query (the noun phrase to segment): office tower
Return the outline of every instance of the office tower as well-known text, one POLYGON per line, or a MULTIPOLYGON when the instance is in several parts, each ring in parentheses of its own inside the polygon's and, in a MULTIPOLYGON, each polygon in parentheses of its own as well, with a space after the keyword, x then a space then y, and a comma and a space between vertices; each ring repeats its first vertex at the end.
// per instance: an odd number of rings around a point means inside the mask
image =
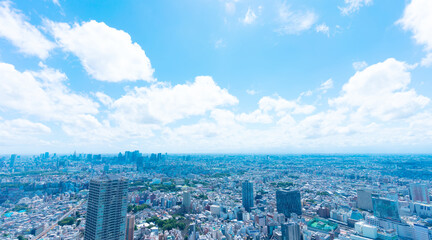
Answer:
POLYGON ((138 173, 139 172, 143 172, 144 170, 144 158, 141 156, 139 156, 136 161, 136 165, 138 173))
POLYGON ((300 240, 301 238, 300 227, 297 223, 291 222, 289 223, 285 223, 281 225, 282 239, 283 240, 300 240))
POLYGON ((372 192, 369 190, 364 189, 361 189, 357 190, 357 207, 360 209, 371 211, 373 210, 372 197, 372 192))
POLYGON ((134 239, 134 235, 135 219, 135 215, 134 215, 130 214, 132 215, 127 215, 126 222, 126 240, 132 240, 134 239))
POLYGON ((388 199, 380 198, 372 198, 373 206, 373 212, 376 217, 384 219, 389 220, 400 222, 400 219, 398 205, 397 201, 393 201, 388 199))
POLYGON ((410 198, 411 200, 415 202, 419 202, 430 203, 429 193, 428 192, 428 188, 426 184, 415 183, 411 183, 409 188, 410 198))
POLYGON ((125 161, 130 162, 132 157, 132 153, 129 151, 125 151, 125 157, 124 155, 125 161))
POLYGON ((125 226, 127 206, 128 183, 127 179, 112 175, 104 175, 90 181, 87 213, 86 218, 86 223, 84 239, 87 240, 124 240, 125 238, 126 224, 125 226))
POLYGON ((44 157, 46 159, 50 158, 49 157, 49 152, 45 152, 44 157))
POLYGON ((297 190, 292 190, 287 189, 283 190, 279 190, 276 192, 277 212, 279 213, 283 213, 288 219, 291 215, 291 213, 295 213, 299 215, 303 214, 302 213, 301 200, 300 192, 297 190))
POLYGON ((153 163, 157 161, 157 159, 156 154, 152 153, 150 156, 150 161, 153 163))
POLYGON ((143 155, 140 153, 139 154, 139 150, 135 150, 132 154, 130 161, 133 162, 137 162, 135 161, 139 160, 137 159, 143 155))
POLYGON ((185 192, 183 192, 183 199, 182 204, 186 211, 187 212, 189 212, 191 207, 191 193, 187 191, 185 192))
POLYGON ((250 212, 252 207, 254 206, 253 197, 253 183, 248 181, 246 181, 242 183, 242 204, 246 211, 250 212))
POLYGON ((16 154, 12 154, 10 158, 10 165, 9 166, 13 168, 14 166, 15 161, 17 157, 17 155, 16 154))

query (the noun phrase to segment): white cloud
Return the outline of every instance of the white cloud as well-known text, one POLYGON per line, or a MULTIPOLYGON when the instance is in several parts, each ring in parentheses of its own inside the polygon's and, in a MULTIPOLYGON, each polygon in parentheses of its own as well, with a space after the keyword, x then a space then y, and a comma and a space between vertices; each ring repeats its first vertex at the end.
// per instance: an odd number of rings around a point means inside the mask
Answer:
POLYGON ((11 8, 11 3, 8 1, 0 2, 0 37, 3 37, 7 39, 14 45, 18 48, 20 52, 27 54, 36 56, 42 59, 46 59, 49 55, 49 51, 55 47, 55 44, 48 40, 43 35, 36 27, 32 25, 27 21, 25 16, 16 9, 11 8))
POLYGON ((14 120, 10 120, 0 121, 0 130, 1 134, 0 135, 4 137, 9 136, 9 137, 18 136, 22 136, 37 135, 51 133, 51 129, 45 125, 40 123, 35 123, 30 121, 26 119, 12 119, 14 120))
POLYGON ((115 82, 143 80, 151 82, 155 80, 152 75, 154 71, 147 56, 144 51, 137 43, 133 43, 129 34, 123 31, 112 28, 101 22, 91 21, 82 23, 81 25, 76 23, 72 26, 66 23, 56 23, 47 20, 45 24, 53 35, 60 46, 66 51, 71 52, 79 58, 86 71, 94 78, 101 81, 115 82))
POLYGON ((275 111, 279 116, 281 115, 285 115, 286 113, 293 114, 308 114, 312 113, 315 109, 315 107, 311 105, 303 105, 299 104, 295 101, 290 101, 283 98, 279 96, 275 98, 273 98, 268 96, 264 96, 266 97, 261 98, 258 104, 259 104, 259 109, 260 109, 267 112, 270 111, 275 111))
POLYGON ((309 11, 295 11, 290 9, 290 7, 283 3, 279 8, 279 20, 282 26, 276 30, 282 34, 297 34, 306 30, 310 29, 315 22, 316 22, 318 18, 316 14, 312 11, 308 10, 309 11))
POLYGON ((324 93, 326 93, 328 89, 334 88, 333 87, 333 81, 331 78, 329 79, 325 82, 320 85, 320 90, 324 93))
POLYGON ((248 114, 246 113, 242 113, 237 116, 236 115, 236 119, 240 122, 251 123, 263 123, 267 124, 272 123, 273 119, 272 118, 269 114, 265 112, 260 109, 258 109, 248 114))
POLYGON ((96 92, 95 95, 101 103, 107 106, 111 106, 113 102, 112 98, 104 93, 100 92, 96 92))
POLYGON ((360 8, 364 6, 368 6, 372 4, 373 2, 373 0, 344 0, 345 6, 343 7, 339 7, 340 11, 341 11, 342 15, 348 15, 352 13, 357 12, 360 8))
POLYGON ((412 0, 405 8, 403 17, 396 22, 401 25, 405 31, 410 31, 413 33, 413 37, 417 43, 425 46, 425 51, 427 52, 427 56, 422 60, 422 65, 426 66, 430 66, 432 63, 432 30, 431 26, 432 18, 432 1, 428 0, 412 0))
POLYGON ((246 24, 251 24, 255 21, 257 17, 254 11, 250 8, 248 8, 248 10, 245 15, 245 16, 242 20, 243 23, 246 24))
POLYGON ((353 65, 353 67, 356 71, 360 71, 367 67, 369 65, 364 61, 360 61, 356 62, 353 62, 352 67, 353 65))
POLYGON ((45 125, 41 123, 37 123, 24 119, 20 118, 11 120, 2 120, 0 117, 0 149, 2 149, 9 152, 17 146, 22 150, 23 148, 27 149, 36 145, 40 145, 46 143, 43 138, 51 133, 51 129, 45 125))
POLYGON ((308 97, 313 95, 313 91, 311 90, 307 90, 307 91, 300 93, 300 94, 299 98, 302 99, 300 98, 304 96, 308 97))
POLYGON ((325 34, 325 35, 329 36, 329 27, 324 23, 321 24, 316 26, 316 32, 325 34))
POLYGON ((330 105, 340 108, 347 107, 354 110, 352 117, 362 120, 369 116, 383 121, 387 121, 395 119, 408 117, 416 113, 427 105, 431 100, 423 95, 418 95, 414 89, 409 89, 408 86, 411 80, 411 76, 409 70, 413 67, 389 57, 386 61, 378 63, 368 67, 362 71, 356 73, 343 87, 342 96, 329 100, 330 105))
POLYGON ((431 66, 432 64, 432 52, 428 53, 426 57, 424 57, 421 61, 421 65, 424 66, 431 66))
POLYGON ((252 95, 256 95, 257 93, 255 90, 251 89, 247 89, 246 92, 247 94, 252 95))
POLYGON ((194 83, 180 84, 173 87, 165 84, 156 84, 149 87, 137 87, 122 97, 116 100, 112 105, 115 110, 111 117, 118 122, 134 122, 152 124, 167 124, 191 116, 197 116, 205 114, 206 112, 214 109, 219 106, 226 106, 238 104, 238 99, 228 93, 228 91, 217 86, 211 77, 203 76, 195 77, 194 83))
POLYGON ((26 116, 36 116, 42 119, 63 122, 73 123, 77 117, 88 115, 93 115, 98 113, 98 104, 86 97, 73 93, 66 87, 64 83, 67 79, 66 75, 58 71, 42 65, 43 69, 37 72, 28 71, 22 72, 17 71, 12 64, 0 63, 0 70, 2 91, 0 91, 0 109, 7 109, 17 111, 26 116))

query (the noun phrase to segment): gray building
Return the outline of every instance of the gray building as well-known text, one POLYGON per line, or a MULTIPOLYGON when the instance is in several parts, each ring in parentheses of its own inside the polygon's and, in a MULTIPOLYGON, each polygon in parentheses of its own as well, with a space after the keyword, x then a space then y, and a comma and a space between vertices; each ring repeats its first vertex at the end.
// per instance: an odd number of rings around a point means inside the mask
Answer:
POLYGON ((128 179, 112 175, 102 175, 104 176, 90 180, 88 203, 88 207, 86 217, 86 224, 84 238, 86 240, 125 240, 127 203, 128 185, 128 179))
POLYGON ((291 213, 296 213, 297 215, 301 215, 302 213, 301 199, 300 192, 297 190, 283 189, 285 190, 278 190, 276 193, 276 198, 277 212, 279 213, 283 213, 287 218, 291 217, 291 213))
POLYGON ((186 211, 187 212, 189 212, 191 208, 191 193, 189 191, 185 191, 184 193, 183 191, 183 199, 182 204, 186 211))
POLYGON ((242 183, 242 204, 246 211, 250 212, 252 207, 254 206, 253 185, 253 183, 248 181, 246 181, 242 183))
POLYGON ((357 207, 360 209, 371 211, 373 210, 373 207, 372 198, 376 195, 372 194, 372 191, 365 189, 360 189, 358 190, 357 191, 357 207))
POLYGON ((291 222, 289 223, 285 223, 281 225, 282 239, 283 240, 301 240, 301 236, 300 227, 297 223, 291 222))

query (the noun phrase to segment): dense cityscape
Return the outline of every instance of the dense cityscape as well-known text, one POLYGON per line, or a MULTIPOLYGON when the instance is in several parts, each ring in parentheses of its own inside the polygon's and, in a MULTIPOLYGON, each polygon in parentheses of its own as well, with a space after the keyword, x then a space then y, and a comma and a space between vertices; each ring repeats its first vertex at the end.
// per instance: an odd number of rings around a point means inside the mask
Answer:
POLYGON ((432 0, 176 0, 116 0, 0 0, 0 240, 432 240, 432 0))
POLYGON ((0 190, 0 239, 63 239, 124 239, 128 240, 155 239, 270 239, 307 240, 338 239, 342 240, 397 239, 432 240, 432 207, 429 188, 432 174, 432 157, 428 155, 208 155, 143 154, 137 151, 126 151, 117 155, 76 153, 68 155, 44 153, 34 157, 14 154, 0 157, 1 181, 0 190))

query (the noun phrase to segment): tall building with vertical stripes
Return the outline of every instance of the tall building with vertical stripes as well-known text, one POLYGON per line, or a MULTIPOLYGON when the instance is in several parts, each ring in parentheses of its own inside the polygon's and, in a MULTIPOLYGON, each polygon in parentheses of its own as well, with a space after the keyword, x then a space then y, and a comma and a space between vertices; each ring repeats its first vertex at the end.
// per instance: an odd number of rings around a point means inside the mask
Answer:
POLYGON ((277 211, 278 213, 282 213, 286 216, 285 217, 289 218, 291 217, 291 213, 296 213, 297 215, 301 215, 302 213, 301 198, 300 191, 298 190, 285 189, 283 190, 278 190, 276 193, 276 199, 277 211))
POLYGON ((428 186, 425 184, 415 183, 411 183, 409 189, 410 197, 413 202, 417 202, 430 203, 430 200, 428 190, 428 186))
POLYGON ((254 206, 253 185, 253 183, 248 181, 246 181, 242 183, 242 204, 246 211, 250 212, 252 207, 254 206))
POLYGON ((126 224, 127 201, 128 187, 128 179, 112 175, 102 175, 104 176, 90 180, 88 203, 88 207, 86 217, 86 222, 84 238, 86 240, 125 240, 126 224))

